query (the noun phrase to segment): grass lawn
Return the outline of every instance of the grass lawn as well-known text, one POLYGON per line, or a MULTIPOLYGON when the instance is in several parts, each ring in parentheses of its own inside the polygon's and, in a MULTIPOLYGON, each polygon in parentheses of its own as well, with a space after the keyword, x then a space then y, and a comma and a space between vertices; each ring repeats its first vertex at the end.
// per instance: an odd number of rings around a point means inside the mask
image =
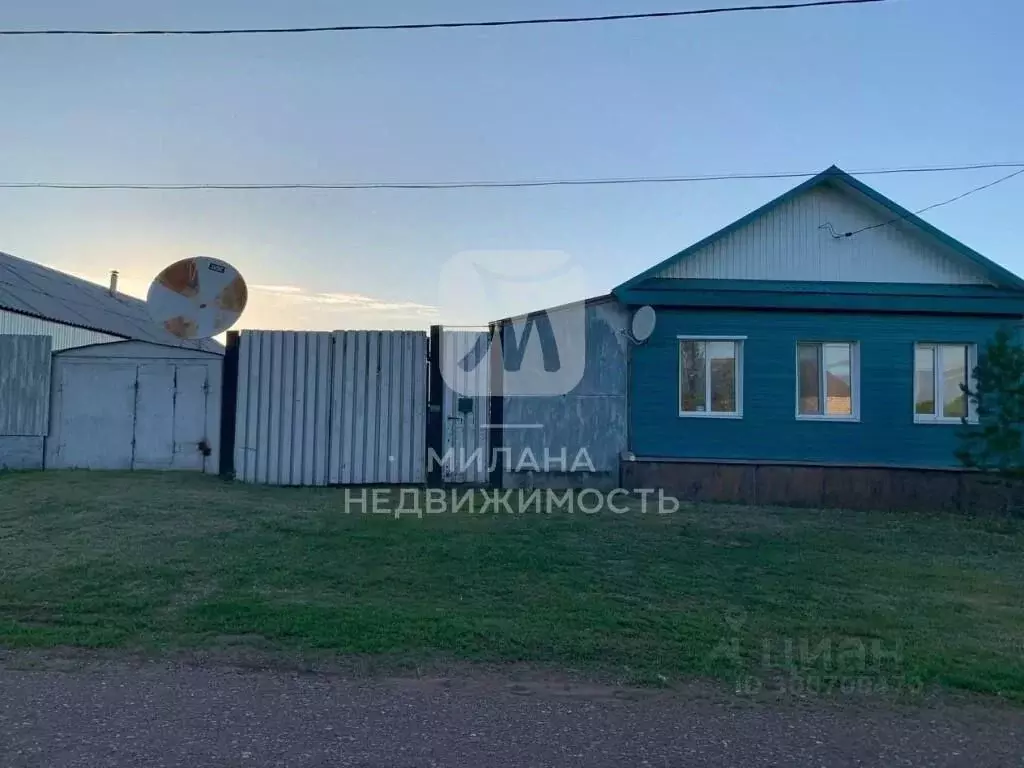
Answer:
POLYGON ((528 662, 626 675, 636 680, 753 676, 761 681, 798 672, 820 687, 936 684, 1024 699, 1024 524, 934 516, 693 506, 665 516, 654 513, 446 514, 416 517, 346 514, 340 489, 260 489, 189 474, 52 473, 0 474, 0 645, 11 647, 86 646, 143 649, 217 648, 233 642, 292 653, 380 654, 386 657, 528 662))

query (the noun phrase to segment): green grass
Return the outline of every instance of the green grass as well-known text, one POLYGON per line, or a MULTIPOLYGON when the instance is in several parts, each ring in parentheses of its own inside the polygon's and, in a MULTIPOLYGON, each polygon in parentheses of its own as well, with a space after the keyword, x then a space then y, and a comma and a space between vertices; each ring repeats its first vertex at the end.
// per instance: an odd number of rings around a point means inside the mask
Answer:
POLYGON ((344 491, 328 489, 263 489, 186 474, 53 473, 0 475, 0 643, 9 647, 217 648, 233 642, 276 651, 526 662, 623 674, 646 680, 804 672, 831 683, 937 684, 1024 700, 1024 531, 1019 523, 934 516, 693 506, 669 515, 631 513, 446 514, 399 518, 345 513, 344 491))

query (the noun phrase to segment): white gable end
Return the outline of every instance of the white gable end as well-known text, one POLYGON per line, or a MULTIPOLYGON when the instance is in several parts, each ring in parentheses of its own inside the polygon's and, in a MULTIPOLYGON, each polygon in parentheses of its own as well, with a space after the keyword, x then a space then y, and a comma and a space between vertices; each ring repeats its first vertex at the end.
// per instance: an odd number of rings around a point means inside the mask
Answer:
POLYGON ((892 224, 893 214, 854 192, 847 192, 828 185, 820 185, 781 204, 749 223, 669 265, 655 276, 667 278, 951 284, 992 284, 978 267, 965 263, 945 247, 905 221, 892 224), (822 225, 828 223, 840 234, 876 225, 887 224, 850 237, 836 239, 822 225))

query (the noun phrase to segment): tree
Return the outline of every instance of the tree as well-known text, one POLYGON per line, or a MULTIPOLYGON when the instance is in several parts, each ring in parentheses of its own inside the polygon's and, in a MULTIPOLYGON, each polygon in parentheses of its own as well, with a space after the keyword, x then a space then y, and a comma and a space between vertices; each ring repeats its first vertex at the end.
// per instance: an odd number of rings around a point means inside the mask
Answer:
MULTIPOLYGON (((1024 478, 1024 348, 1013 331, 1003 327, 987 345, 974 371, 974 387, 962 387, 977 417, 977 424, 966 428, 961 434, 961 444, 955 455, 965 467, 979 470, 1009 480, 1024 478)), ((967 424, 966 413, 963 420, 967 424)))

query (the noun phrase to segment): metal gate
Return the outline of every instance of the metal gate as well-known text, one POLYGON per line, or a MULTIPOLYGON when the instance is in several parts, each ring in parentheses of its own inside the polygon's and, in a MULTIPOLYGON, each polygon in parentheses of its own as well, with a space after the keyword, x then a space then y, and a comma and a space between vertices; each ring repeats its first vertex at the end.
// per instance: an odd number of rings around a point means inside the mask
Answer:
POLYGON ((469 370, 458 364, 481 345, 488 345, 489 331, 461 330, 444 330, 440 336, 441 346, 442 370, 446 372, 448 380, 444 381, 442 410, 443 414, 443 451, 442 478, 445 483, 464 484, 484 484, 488 481, 489 445, 489 367, 486 363, 478 365, 469 370))
POLYGON ((425 482, 427 342, 425 333, 412 331, 354 331, 320 332, 243 331, 238 340, 234 440, 234 475, 245 482, 276 485, 304 485, 419 484, 425 482))
POLYGON ((60 354, 55 356, 53 403, 50 430, 46 443, 46 467, 124 470, 177 470, 216 471, 215 442, 208 429, 213 421, 207 408, 220 397, 218 392, 211 400, 210 367, 204 361, 168 360, 139 360, 122 357, 66 359, 60 354))

